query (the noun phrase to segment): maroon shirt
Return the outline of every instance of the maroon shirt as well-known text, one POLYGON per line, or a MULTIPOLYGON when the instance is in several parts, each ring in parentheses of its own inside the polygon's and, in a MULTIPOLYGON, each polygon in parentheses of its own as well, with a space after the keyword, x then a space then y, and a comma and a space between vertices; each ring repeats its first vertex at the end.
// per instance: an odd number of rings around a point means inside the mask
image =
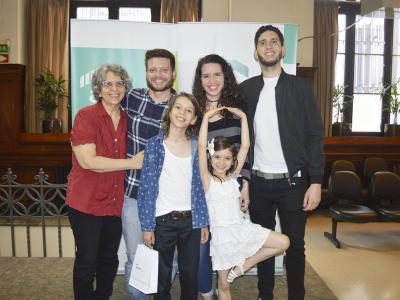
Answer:
MULTIPOLYGON (((97 216, 121 216, 122 207, 124 196, 124 179, 125 171, 121 171, 105 172, 101 173, 83 169, 79 164, 74 153, 72 155, 72 169, 68 177, 68 184, 66 202, 69 206, 81 212, 97 216)), ((96 155, 111 158, 122 159, 126 158, 126 149, 127 117, 125 112, 121 110, 121 117, 119 122, 117 131, 115 131, 111 118, 105 110, 100 101, 97 104, 86 107, 80 110, 76 115, 71 133, 71 145, 75 146, 92 143, 96 145, 96 155)))

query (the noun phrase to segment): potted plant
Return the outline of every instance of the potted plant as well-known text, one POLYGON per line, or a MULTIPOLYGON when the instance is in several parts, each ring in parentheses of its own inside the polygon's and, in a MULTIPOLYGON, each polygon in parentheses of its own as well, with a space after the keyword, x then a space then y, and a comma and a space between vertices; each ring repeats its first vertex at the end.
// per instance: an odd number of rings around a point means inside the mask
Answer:
POLYGON ((55 118, 55 111, 64 97, 66 96, 66 91, 64 86, 65 82, 61 76, 57 79, 52 72, 48 69, 47 69, 35 79, 35 83, 37 95, 38 106, 39 110, 44 113, 44 118, 42 122, 42 129, 43 133, 60 133, 62 130, 62 125, 61 120, 55 118))
POLYGON ((400 112, 400 96, 398 92, 398 87, 399 83, 397 82, 393 84, 383 88, 380 93, 381 98, 383 101, 386 95, 387 99, 384 110, 389 111, 390 114, 393 115, 393 122, 388 124, 384 124, 384 136, 400 136, 400 125, 398 125, 398 116, 400 112))
POLYGON ((343 121, 344 119, 344 112, 346 108, 351 102, 351 100, 343 101, 347 98, 351 99, 352 97, 344 94, 345 86, 337 84, 334 89, 332 99, 332 106, 334 113, 334 121, 335 121, 332 125, 332 135, 337 136, 350 135, 351 133, 352 124, 343 121))

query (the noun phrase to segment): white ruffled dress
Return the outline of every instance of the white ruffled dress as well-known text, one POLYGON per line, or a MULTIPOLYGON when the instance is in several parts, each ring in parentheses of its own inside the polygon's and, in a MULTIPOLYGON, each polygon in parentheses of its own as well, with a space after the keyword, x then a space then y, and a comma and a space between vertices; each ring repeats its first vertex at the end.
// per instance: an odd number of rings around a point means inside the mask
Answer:
POLYGON ((240 198, 239 185, 234 177, 224 182, 217 181, 212 179, 206 196, 209 218, 211 237, 210 248, 213 270, 227 270, 232 267, 243 263, 245 259, 255 254, 262 246, 268 237, 270 230, 251 222, 249 218, 240 209, 240 198))

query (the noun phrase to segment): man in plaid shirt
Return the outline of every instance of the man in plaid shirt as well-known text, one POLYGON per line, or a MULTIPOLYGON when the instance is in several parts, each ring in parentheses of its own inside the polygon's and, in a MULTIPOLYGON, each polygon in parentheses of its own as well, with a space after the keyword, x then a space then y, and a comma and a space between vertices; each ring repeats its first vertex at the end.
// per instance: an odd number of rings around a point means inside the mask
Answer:
MULTIPOLYGON (((176 93, 172 88, 175 77, 175 59, 173 54, 167 50, 163 49, 153 49, 147 51, 145 57, 147 88, 135 89, 130 90, 125 99, 121 102, 121 106, 128 115, 128 125, 127 156, 131 157, 135 155, 143 155, 143 151, 148 140, 160 132, 161 120, 164 110, 168 107, 169 101, 176 93)), ((125 194, 122 215, 122 229, 127 251, 127 261, 125 267, 125 274, 129 291, 133 299, 138 300, 146 300, 147 296, 128 284, 136 249, 138 244, 143 242, 143 235, 138 217, 137 200, 138 188, 140 180, 140 170, 132 170, 126 171, 125 182, 125 194)))

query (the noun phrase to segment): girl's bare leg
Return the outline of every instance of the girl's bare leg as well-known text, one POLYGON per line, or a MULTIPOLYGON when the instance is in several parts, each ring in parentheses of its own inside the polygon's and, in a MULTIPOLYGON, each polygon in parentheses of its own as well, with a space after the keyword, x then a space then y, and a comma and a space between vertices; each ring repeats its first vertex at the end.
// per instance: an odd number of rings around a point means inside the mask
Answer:
POLYGON ((216 271, 218 272, 218 299, 221 300, 231 300, 230 285, 227 281, 227 278, 229 270, 224 270, 220 271, 216 271))
MULTIPOLYGON (((261 249, 252 256, 248 258, 244 261, 243 267, 243 271, 246 272, 256 264, 269 258, 280 254, 284 252, 289 246, 290 242, 287 236, 277 232, 271 231, 267 239, 263 245, 261 249)), ((236 266, 233 270, 236 275, 241 276, 241 270, 239 266, 236 266)))

